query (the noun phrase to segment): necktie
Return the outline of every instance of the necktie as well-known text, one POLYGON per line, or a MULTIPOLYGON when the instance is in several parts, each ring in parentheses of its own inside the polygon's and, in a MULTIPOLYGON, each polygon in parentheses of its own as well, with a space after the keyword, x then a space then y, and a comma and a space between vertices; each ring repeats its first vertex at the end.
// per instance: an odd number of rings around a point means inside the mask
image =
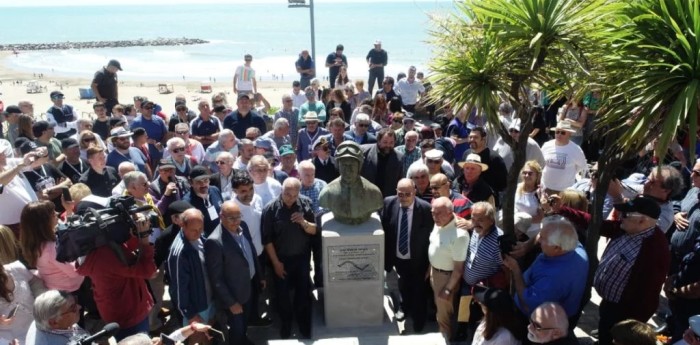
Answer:
POLYGON ((401 209, 401 216, 399 236, 399 242, 398 247, 401 255, 408 255, 408 236, 409 238, 408 231, 408 212, 407 214, 408 208, 403 206, 401 209))

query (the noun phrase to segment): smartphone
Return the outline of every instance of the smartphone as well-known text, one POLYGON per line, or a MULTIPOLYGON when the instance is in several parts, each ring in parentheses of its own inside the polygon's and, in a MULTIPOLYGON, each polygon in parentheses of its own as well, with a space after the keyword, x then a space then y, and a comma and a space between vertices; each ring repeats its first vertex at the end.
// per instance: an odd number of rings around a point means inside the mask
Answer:
POLYGON ((18 310, 19 305, 15 305, 13 309, 9 312, 6 318, 9 319, 13 318, 16 314, 18 310))
POLYGON ((160 338, 162 344, 165 345, 176 345, 177 342, 171 338, 167 335, 163 333, 161 333, 160 338))
POLYGON ((219 330, 212 328, 210 328, 209 331, 209 335, 213 337, 212 338, 217 340, 223 343, 225 343, 225 337, 223 332, 219 330))
POLYGON ((68 202, 72 201, 72 198, 70 193, 69 188, 62 188, 62 196, 64 201, 68 202))

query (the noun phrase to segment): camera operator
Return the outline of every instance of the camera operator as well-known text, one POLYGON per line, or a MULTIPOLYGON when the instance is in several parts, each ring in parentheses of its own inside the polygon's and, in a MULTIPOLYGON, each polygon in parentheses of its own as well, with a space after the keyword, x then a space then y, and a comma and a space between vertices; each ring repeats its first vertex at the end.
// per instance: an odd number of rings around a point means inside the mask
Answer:
POLYGON ((95 302, 104 322, 116 322, 122 327, 115 337, 118 341, 132 334, 149 332, 149 313, 153 305, 153 299, 148 290, 146 280, 152 278, 156 272, 156 268, 154 260, 154 250, 149 241, 149 237, 152 231, 150 222, 143 214, 139 214, 134 217, 136 226, 125 243, 115 245, 128 264, 123 263, 111 246, 107 245, 95 249, 86 256, 85 261, 78 267, 78 273, 90 277, 92 281, 95 302))

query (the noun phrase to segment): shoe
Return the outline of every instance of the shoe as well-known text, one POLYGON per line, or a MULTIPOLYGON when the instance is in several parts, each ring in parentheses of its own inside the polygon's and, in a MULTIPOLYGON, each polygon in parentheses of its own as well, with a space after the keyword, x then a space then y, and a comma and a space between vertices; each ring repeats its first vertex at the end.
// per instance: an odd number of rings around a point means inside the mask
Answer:
POLYGON ((657 335, 658 334, 666 335, 671 332, 669 332, 668 324, 666 323, 664 323, 654 329, 654 331, 657 335))
POLYGON ((394 316, 397 321, 404 321, 405 319, 405 312, 404 314, 403 310, 400 309, 395 312, 394 316))
POLYGON ((270 318, 266 317, 263 318, 259 317, 251 320, 248 322, 248 326, 253 327, 268 327, 272 325, 272 321, 270 318))

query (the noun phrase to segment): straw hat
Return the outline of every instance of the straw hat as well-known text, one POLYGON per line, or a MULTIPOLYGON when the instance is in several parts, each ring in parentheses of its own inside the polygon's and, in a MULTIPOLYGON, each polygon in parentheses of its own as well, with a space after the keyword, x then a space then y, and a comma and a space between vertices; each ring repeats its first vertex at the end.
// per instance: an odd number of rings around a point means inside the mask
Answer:
POLYGON ((557 127, 549 129, 552 131, 556 131, 559 130, 566 131, 571 133, 575 133, 578 131, 572 125, 570 121, 566 120, 562 121, 559 121, 556 126, 557 127))
POLYGON ((482 172, 488 170, 488 165, 485 164, 481 162, 481 157, 477 154, 472 153, 468 155, 464 161, 458 163, 459 166, 462 167, 466 164, 472 164, 477 165, 481 167, 482 172))

